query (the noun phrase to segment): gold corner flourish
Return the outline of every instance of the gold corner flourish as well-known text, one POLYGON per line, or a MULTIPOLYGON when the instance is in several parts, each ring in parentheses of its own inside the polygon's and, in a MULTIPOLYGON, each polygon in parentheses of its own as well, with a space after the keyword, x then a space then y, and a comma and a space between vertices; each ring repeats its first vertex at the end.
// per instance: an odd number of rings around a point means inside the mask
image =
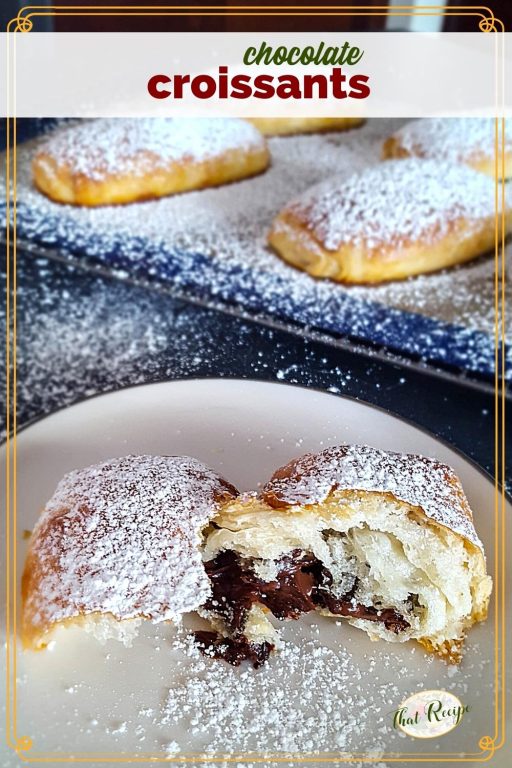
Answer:
POLYGON ((33 28, 33 23, 30 18, 20 17, 16 17, 16 26, 14 30, 16 32, 20 32, 25 33, 30 32, 33 28))
POLYGON ((13 25, 13 29, 8 31, 27 33, 32 30, 34 25, 32 20, 29 16, 25 16, 24 13, 29 10, 30 10, 30 6, 24 6, 19 9, 17 16, 12 19, 8 26, 8 30, 11 25, 13 25))
POLYGON ((479 30, 485 33, 492 32, 498 32, 496 25, 497 20, 491 10, 489 9, 490 16, 482 17, 479 23, 479 30))
POLYGON ((15 750, 18 755, 21 753, 29 751, 33 747, 33 742, 31 738, 27 736, 20 736, 16 741, 15 750))
POLYGON ((490 759, 494 754, 495 750, 496 750, 495 739, 490 736, 484 736, 480 738, 478 743, 480 748, 483 752, 490 752, 486 758, 486 759, 490 759))

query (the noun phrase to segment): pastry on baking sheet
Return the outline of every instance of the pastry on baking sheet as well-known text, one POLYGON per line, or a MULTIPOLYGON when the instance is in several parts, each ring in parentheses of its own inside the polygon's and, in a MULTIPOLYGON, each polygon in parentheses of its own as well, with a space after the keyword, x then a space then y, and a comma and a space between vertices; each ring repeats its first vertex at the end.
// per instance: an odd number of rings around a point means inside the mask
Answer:
POLYGON ((102 639, 112 637, 127 641, 136 631, 138 620, 145 618, 157 622, 175 619, 185 612, 197 609, 209 596, 209 582, 203 567, 199 550, 200 532, 218 510, 219 504, 236 496, 236 489, 199 461, 186 457, 146 456, 127 456, 71 472, 62 479, 45 508, 33 532, 22 579, 22 638, 25 647, 36 649, 47 646, 58 626, 79 625, 102 639))
POLYGON ((342 131, 354 128, 364 123, 364 118, 351 118, 347 117, 337 118, 313 118, 309 117, 301 118, 249 118, 248 120, 266 136, 299 134, 308 133, 336 131, 342 131))
MULTIPOLYGON (((476 534, 468 501, 453 470, 433 459, 382 451, 371 447, 343 445, 298 458, 276 472, 257 497, 241 497, 224 505, 213 521, 202 552, 213 592, 205 608, 234 635, 243 635, 246 618, 250 615, 254 627, 254 606, 260 607, 260 633, 264 634, 265 611, 280 619, 296 618, 302 613, 316 610, 328 616, 341 617, 373 638, 396 642, 416 639, 429 651, 452 663, 459 663, 466 630, 486 617, 492 582, 487 574, 482 545, 476 534)), ((208 638, 213 655, 222 655, 221 639, 208 638)))
MULTIPOLYGON (((496 120, 492 118, 423 118, 409 122, 386 140, 383 146, 383 158, 402 158, 414 156, 454 163, 461 162, 489 176, 501 175, 502 149, 501 142, 496 140, 496 120), (496 147, 498 151, 498 172, 496 175, 496 147)), ((505 130, 504 163, 505 161, 504 178, 512 177, 512 132, 505 130)), ((505 121, 505 127, 509 127, 509 122, 505 121)))
POLYGON ((264 139, 258 130, 244 120, 224 118, 177 119, 173 118, 110 118, 83 122, 55 132, 38 150, 32 164, 34 182, 38 189, 55 201, 77 205, 96 206, 137 201, 228 183, 258 174, 267 168, 270 156, 264 139))
MULTIPOLYGON (((316 277, 347 283, 378 283, 434 271, 471 260, 493 248, 495 243, 496 218, 495 207, 495 184, 491 179, 463 165, 441 163, 436 161, 411 158, 382 162, 347 177, 335 176, 312 188, 284 208, 273 221, 268 240, 279 256, 292 265, 316 277)), ((512 208, 507 204, 505 225, 508 231, 512 223, 512 208)))

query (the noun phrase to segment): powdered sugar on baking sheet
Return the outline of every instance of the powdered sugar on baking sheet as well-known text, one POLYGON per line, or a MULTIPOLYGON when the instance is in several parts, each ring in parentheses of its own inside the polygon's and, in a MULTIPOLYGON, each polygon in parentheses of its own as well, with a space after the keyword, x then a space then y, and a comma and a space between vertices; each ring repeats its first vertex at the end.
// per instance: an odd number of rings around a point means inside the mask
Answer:
POLYGON ((318 454, 309 454, 294 461, 286 468, 279 470, 262 491, 271 499, 288 504, 312 504, 324 501, 333 489, 356 490, 389 493, 399 500, 421 508, 432 520, 460 534, 482 550, 482 544, 475 531, 469 506, 459 481, 452 469, 436 460, 422 456, 389 452, 363 445, 344 445, 326 449, 318 454))
POLYGON ((483 219, 494 219, 495 182, 486 176, 462 165, 449 165, 427 160, 412 158, 386 161, 349 176, 333 177, 308 191, 303 197, 291 203, 287 208, 316 238, 328 250, 335 251, 346 243, 374 251, 401 248, 411 244, 423 245, 437 242, 449 233, 455 222, 465 220, 466 238, 481 228, 483 219))
MULTIPOLYGON (((345 286, 313 278, 288 266, 266 246, 266 235, 276 214, 293 198, 333 174, 346 176, 380 161, 382 141, 402 123, 395 120, 370 120, 362 127, 347 132, 269 139, 273 163, 267 172, 255 178, 217 188, 137 204, 91 209, 57 205, 34 189, 31 178, 31 160, 42 140, 20 145, 17 154, 18 235, 25 240, 57 250, 63 256, 84 265, 102 265, 118 276, 169 286, 179 292, 240 306, 247 310, 261 312, 283 321, 295 321, 329 332, 342 333, 431 361, 446 363, 473 371, 492 372, 494 364, 493 334, 495 321, 494 261, 491 255, 443 273, 377 286, 345 286)), ((507 282, 506 291, 509 302, 511 285, 507 282)))
POLYGON ((72 173, 100 182, 108 177, 129 174, 142 175, 175 162, 200 162, 217 157, 228 151, 237 149, 246 150, 263 149, 264 140, 256 129, 246 121, 228 118, 200 119, 146 118, 128 119, 110 118, 83 122, 69 127, 61 128, 40 147, 41 152, 50 155, 60 165, 66 165, 72 173))
MULTIPOLYGON (((495 154, 496 142, 495 136, 496 128, 494 118, 425 118, 409 122, 395 133, 394 137, 402 148, 412 154, 427 158, 439 159, 451 162, 463 162, 488 158, 492 160, 495 154)), ((512 142, 511 121, 505 121, 505 151, 512 151, 512 142)), ((499 152, 502 146, 498 145, 499 152)))
POLYGON ((113 614, 117 619, 130 618, 140 615, 159 621, 172 619, 201 605, 210 593, 209 582, 201 562, 198 533, 214 513, 217 501, 231 496, 235 490, 201 462, 187 457, 127 456, 71 472, 63 478, 46 507, 35 529, 31 546, 33 578, 25 609, 36 625, 96 611, 113 614))

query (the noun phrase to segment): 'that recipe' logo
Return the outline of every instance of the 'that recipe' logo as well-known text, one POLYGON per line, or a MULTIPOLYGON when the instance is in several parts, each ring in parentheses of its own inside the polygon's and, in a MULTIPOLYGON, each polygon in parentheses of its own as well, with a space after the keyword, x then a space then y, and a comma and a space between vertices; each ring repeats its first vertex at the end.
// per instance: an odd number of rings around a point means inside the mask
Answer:
POLYGON ((454 694, 440 690, 426 690, 414 694, 404 701, 398 709, 393 712, 393 728, 399 728, 408 735, 417 738, 435 738, 446 734, 459 725, 463 717, 470 709, 470 705, 464 705, 454 694))

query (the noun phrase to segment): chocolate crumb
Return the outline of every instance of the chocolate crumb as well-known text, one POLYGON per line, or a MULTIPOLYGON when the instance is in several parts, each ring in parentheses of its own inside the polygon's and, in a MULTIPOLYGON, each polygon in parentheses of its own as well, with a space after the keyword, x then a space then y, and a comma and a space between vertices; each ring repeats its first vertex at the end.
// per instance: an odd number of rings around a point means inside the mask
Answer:
POLYGON ((195 631, 193 634, 199 649, 203 654, 210 657, 223 659, 230 664, 237 667, 245 660, 250 661, 255 669, 261 667, 267 660, 275 645, 268 642, 256 643, 249 642, 245 636, 230 638, 222 637, 218 633, 209 631, 195 631))

